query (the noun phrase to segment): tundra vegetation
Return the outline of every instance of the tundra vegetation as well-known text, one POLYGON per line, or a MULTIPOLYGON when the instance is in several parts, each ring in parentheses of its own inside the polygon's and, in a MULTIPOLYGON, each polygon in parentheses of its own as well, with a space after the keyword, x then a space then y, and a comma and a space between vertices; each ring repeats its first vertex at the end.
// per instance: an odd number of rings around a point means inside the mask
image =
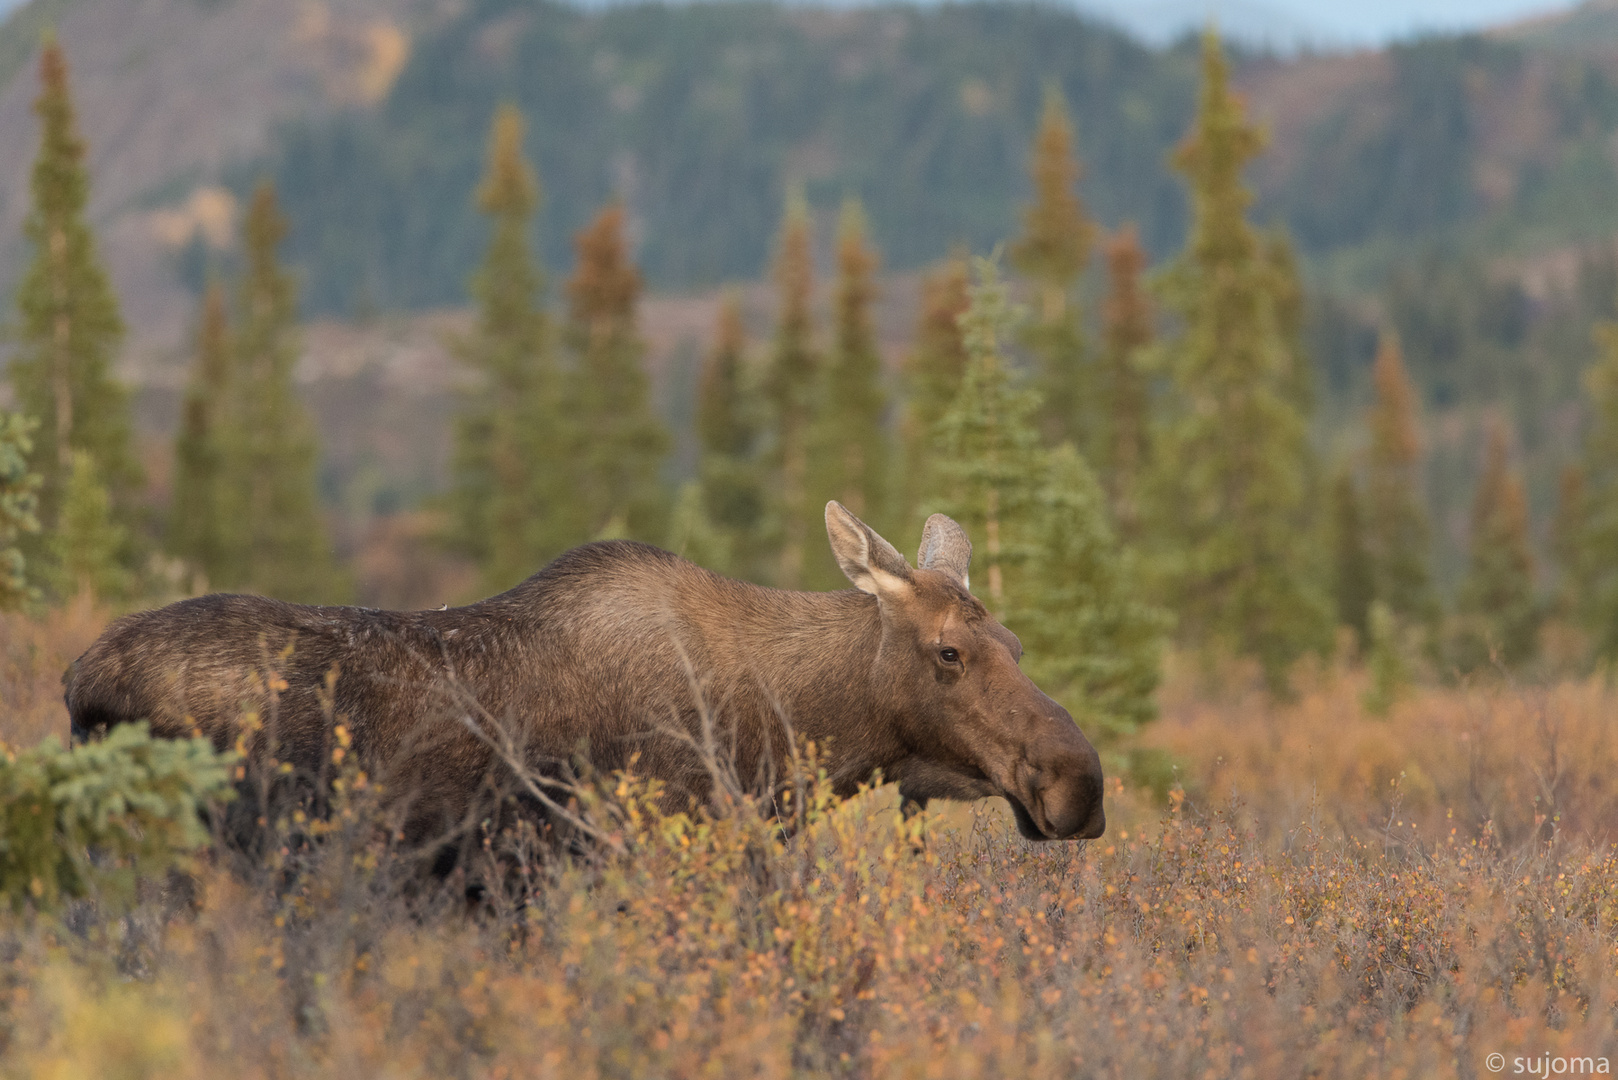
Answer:
MULTIPOLYGON (((1027 836, 1096 836, 1087 818, 1048 829, 999 799, 901 812, 897 792, 841 770, 864 709, 823 730, 796 730, 772 800, 760 800, 747 763, 695 738, 675 771, 656 744, 540 777, 520 755, 499 756, 580 842, 557 845, 528 816, 479 818, 443 881, 420 874, 413 796, 466 764, 422 754, 389 771, 366 751, 376 718, 313 639, 253 637, 280 618, 431 629, 440 615, 290 607, 280 599, 340 601, 348 585, 320 520, 314 437, 292 391, 297 291, 277 252, 286 224, 266 183, 244 221, 242 279, 206 291, 162 537, 129 448, 127 399, 109 372, 120 325, 84 213, 87 176, 60 48, 45 44, 29 273, 17 297, 14 415, 0 432, 0 1066, 26 1076, 484 1076, 1479 1075, 1490 1053, 1608 1062, 1618 1056, 1618 796, 1612 788, 1614 593, 1603 545, 1613 529, 1614 336, 1605 334, 1588 383, 1595 416, 1564 487, 1555 540, 1561 591, 1545 598, 1512 430, 1500 419, 1481 451, 1466 578, 1449 596, 1431 574, 1421 411, 1393 334, 1385 336, 1364 442, 1328 463, 1317 454, 1298 274, 1286 237, 1251 225, 1243 170, 1262 147, 1210 34, 1196 122, 1175 157, 1193 208, 1186 250, 1154 274, 1127 224, 1105 240, 1074 193, 1078 140, 1058 91, 1048 93, 1031 157, 1033 196, 1007 260, 954 258, 929 275, 913 347, 891 381, 873 333, 877 233, 857 201, 839 213, 829 334, 815 284, 815 212, 803 190, 788 193, 775 259, 776 321, 765 335, 729 304, 700 382, 693 476, 675 497, 664 472, 673 438, 651 408, 626 205, 612 202, 578 235, 565 312, 553 311, 530 228, 542 194, 514 105, 495 112, 477 206, 490 218, 473 330, 454 344, 468 374, 441 540, 478 565, 486 591, 507 588, 573 546, 606 539, 477 608, 493 618, 594 558, 677 564, 635 540, 667 545, 741 582, 681 569, 796 611, 870 608, 870 596, 767 592, 850 580, 868 593, 904 575, 856 520, 828 519, 835 559, 818 542, 820 507, 842 495, 889 536, 950 512, 979 544, 971 576, 952 562, 954 588, 1023 638, 1024 668, 1097 743, 1110 831, 1085 843, 1028 844, 1027 836), (278 661, 207 707, 149 718, 169 740, 129 723, 69 750, 60 675, 75 658, 210 609, 237 613, 237 641, 278 661), (301 695, 319 737, 282 763, 259 747, 280 695, 301 695), (295 765, 316 785, 304 802, 253 799, 295 765), (109 622, 211 583, 265 595, 202 599, 109 622), (1106 247, 1106 298, 1086 294, 1092 251, 1106 247)), ((939 775, 901 757, 886 777, 916 797, 989 793, 939 775)), ((614 683, 624 708, 681 707, 630 664, 614 683)), ((504 711, 471 683, 466 703, 519 725, 544 713, 529 700, 504 711)))
MULTIPOLYGON (((792 838, 746 803, 718 800, 695 815, 661 813, 645 780, 612 776, 578 802, 606 837, 588 858, 514 858, 512 871, 528 889, 498 894, 471 917, 453 890, 424 896, 401 888, 377 806, 353 770, 333 769, 350 787, 319 825, 287 819, 252 867, 219 853, 192 863, 188 889, 157 879, 130 905, 115 895, 0 914, 5 996, 0 999, 0 1060, 20 1075, 241 1076, 722 1076, 1482 1076, 1488 1053, 1616 1056, 1618 861, 1611 846, 1614 691, 1596 679, 1537 689, 1426 686, 1406 691, 1383 719, 1362 707, 1365 673, 1343 664, 1310 672, 1287 703, 1254 686, 1210 696, 1195 663, 1172 672, 1142 744, 1182 762, 1166 799, 1120 774, 1108 779, 1109 834, 1084 846, 1027 844, 990 802, 903 820, 888 792, 839 801, 810 780, 792 838)), ((56 671, 93 636, 106 614, 82 604, 40 617, 4 616, 3 683, 13 736, 29 743, 59 729, 56 671)))

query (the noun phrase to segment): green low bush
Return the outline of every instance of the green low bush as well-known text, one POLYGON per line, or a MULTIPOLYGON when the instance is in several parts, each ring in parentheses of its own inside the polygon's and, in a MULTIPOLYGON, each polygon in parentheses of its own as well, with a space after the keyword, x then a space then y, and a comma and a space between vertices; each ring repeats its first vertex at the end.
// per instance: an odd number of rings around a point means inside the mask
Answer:
POLYGON ((18 910, 28 903, 43 911, 92 891, 112 899, 131 897, 137 876, 163 873, 210 840, 199 812, 208 801, 228 798, 235 755, 217 752, 205 739, 176 740, 153 737, 145 724, 118 725, 100 742, 65 749, 53 738, 21 753, 0 743, 0 897, 18 910))

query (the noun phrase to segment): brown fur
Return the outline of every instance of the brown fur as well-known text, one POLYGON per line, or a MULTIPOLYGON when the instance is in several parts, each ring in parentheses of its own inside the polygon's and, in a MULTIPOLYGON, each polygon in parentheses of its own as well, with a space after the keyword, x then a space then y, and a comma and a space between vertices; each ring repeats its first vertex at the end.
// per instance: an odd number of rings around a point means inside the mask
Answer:
MULTIPOLYGON (((250 753, 286 762, 303 775, 319 775, 330 760, 333 722, 349 726, 356 755, 410 805, 411 832, 422 838, 440 834, 468 812, 490 775, 495 755, 469 725, 505 722, 529 767, 548 775, 583 751, 598 771, 626 768, 638 752, 637 770, 663 780, 675 798, 707 796, 712 774, 695 748, 705 707, 740 778, 783 776, 791 732, 818 742, 838 793, 849 794, 879 770, 913 801, 1006 794, 1025 833, 1035 838, 1101 834, 1100 762, 1069 716, 1016 669, 1020 646, 964 588, 964 570, 910 569, 892 553, 885 592, 788 593, 724 578, 651 546, 614 540, 573 549, 510 591, 462 608, 411 612, 295 605, 253 596, 211 595, 120 618, 73 664, 64 680, 74 736, 82 739, 114 723, 146 718, 156 733, 177 737, 198 729, 222 749, 237 740, 244 708, 264 718, 250 753), (959 650, 957 665, 938 659, 945 645, 959 650)), ((886 543, 848 514, 847 519, 891 553, 886 543)))

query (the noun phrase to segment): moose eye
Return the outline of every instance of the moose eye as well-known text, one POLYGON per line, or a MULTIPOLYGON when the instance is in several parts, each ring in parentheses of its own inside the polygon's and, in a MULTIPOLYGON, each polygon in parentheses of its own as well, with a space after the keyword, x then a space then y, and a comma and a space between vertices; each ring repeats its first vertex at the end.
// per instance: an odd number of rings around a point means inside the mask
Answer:
POLYGON ((960 657, 957 649, 946 647, 939 650, 939 656, 942 661, 947 664, 954 664, 959 663, 960 657))

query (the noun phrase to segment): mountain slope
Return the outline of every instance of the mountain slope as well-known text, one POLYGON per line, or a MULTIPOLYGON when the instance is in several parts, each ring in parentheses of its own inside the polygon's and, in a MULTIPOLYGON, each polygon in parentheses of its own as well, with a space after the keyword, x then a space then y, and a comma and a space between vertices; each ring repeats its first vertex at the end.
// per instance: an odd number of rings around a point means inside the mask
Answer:
POLYGON ((1056 8, 1015 4, 809 10, 733 0, 684 6, 620 6, 590 13, 553 3, 474 0, 417 46, 383 107, 302 126, 279 139, 271 162, 296 223, 293 248, 309 270, 310 293, 331 311, 458 302, 484 237, 472 201, 488 121, 498 101, 516 100, 530 120, 529 148, 547 194, 538 229, 550 266, 566 265, 569 238, 608 197, 623 196, 635 221, 641 261, 653 283, 678 289, 759 274, 766 261, 785 193, 795 183, 828 215, 847 194, 862 197, 888 264, 906 268, 939 257, 957 242, 984 251, 1014 228, 1029 138, 1047 80, 1060 85, 1072 105, 1089 174, 1086 196, 1102 219, 1141 218, 1149 241, 1162 252, 1177 242, 1184 214, 1178 186, 1163 167, 1165 151, 1182 134, 1194 92, 1194 65, 1184 53, 1158 54, 1056 8))
MULTIPOLYGON (((1195 99, 1195 50, 1152 51, 1061 8, 1013 3, 822 10, 734 0, 684 5, 628 5, 588 11, 540 0, 33 0, 0 28, 0 289, 16 276, 33 140, 31 52, 41 25, 56 20, 70 60, 96 184, 92 210, 139 342, 172 348, 191 314, 188 290, 229 243, 235 204, 261 173, 277 177, 294 226, 289 251, 302 270, 307 311, 336 313, 460 304, 485 234, 472 204, 489 116, 502 99, 523 105, 546 200, 536 231, 548 264, 559 272, 570 262, 570 236, 606 198, 626 199, 649 280, 660 289, 688 289, 763 272, 785 190, 800 183, 826 220, 846 194, 863 198, 889 268, 915 268, 961 243, 985 251, 1015 229, 1028 141, 1047 82, 1061 86, 1076 116, 1087 203, 1105 225, 1137 219, 1158 256, 1178 246, 1186 209, 1165 157, 1187 126, 1195 99)), ((1618 5, 1600 0, 1572 13, 1485 35, 1432 38, 1382 51, 1292 58, 1239 57, 1239 83, 1273 137, 1255 172, 1258 216, 1291 228, 1319 280, 1362 291, 1433 245, 1490 259, 1592 245, 1618 231, 1618 178, 1611 148, 1618 129, 1618 44, 1618 5)))
POLYGON ((416 6, 413 0, 333 0, 329 4, 280 0, 35 0, 0 27, 0 289, 8 295, 23 256, 20 227, 28 204, 28 175, 38 136, 31 105, 37 91, 32 59, 42 27, 54 23, 68 56, 80 123, 89 145, 94 187, 91 211, 129 318, 142 341, 175 341, 189 315, 189 302, 163 253, 189 222, 228 237, 233 210, 228 193, 206 191, 228 164, 261 156, 277 123, 380 99, 401 63, 416 6))

